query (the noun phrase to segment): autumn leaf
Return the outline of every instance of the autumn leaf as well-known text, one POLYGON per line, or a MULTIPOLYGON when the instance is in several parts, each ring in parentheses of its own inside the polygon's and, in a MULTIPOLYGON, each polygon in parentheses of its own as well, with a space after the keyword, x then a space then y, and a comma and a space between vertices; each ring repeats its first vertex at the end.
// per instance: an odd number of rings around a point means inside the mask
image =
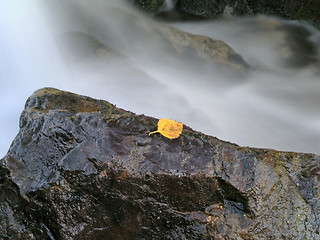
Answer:
POLYGON ((167 138, 172 139, 178 138, 182 132, 183 126, 183 124, 170 119, 167 119, 163 118, 159 120, 158 125, 158 130, 153 132, 149 132, 149 137, 151 134, 159 132, 161 134, 167 138))

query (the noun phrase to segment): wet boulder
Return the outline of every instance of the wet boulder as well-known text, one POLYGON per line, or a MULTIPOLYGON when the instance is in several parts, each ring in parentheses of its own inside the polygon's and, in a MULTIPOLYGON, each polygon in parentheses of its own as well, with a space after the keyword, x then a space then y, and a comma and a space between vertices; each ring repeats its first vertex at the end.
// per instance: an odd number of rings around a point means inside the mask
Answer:
POLYGON ((184 126, 182 134, 177 139, 168 139, 159 134, 148 135, 157 128, 157 119, 132 113, 118 108, 108 102, 50 88, 37 90, 28 100, 20 120, 20 129, 7 154, 0 162, 0 239, 7 239, 320 239, 319 223, 320 215, 320 156, 305 153, 279 152, 274 150, 243 147, 208 136, 184 126))

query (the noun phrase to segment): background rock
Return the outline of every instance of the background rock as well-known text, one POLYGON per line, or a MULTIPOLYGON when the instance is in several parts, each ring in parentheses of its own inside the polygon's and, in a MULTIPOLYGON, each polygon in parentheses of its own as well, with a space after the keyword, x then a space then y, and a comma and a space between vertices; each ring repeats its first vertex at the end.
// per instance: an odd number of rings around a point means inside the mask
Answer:
MULTIPOLYGON (((320 2, 317 0, 303 0, 299 1, 295 0, 284 1, 272 0, 270 1, 258 0, 253 1, 251 0, 177 0, 174 11, 176 16, 173 20, 182 20, 209 19, 218 18, 224 16, 245 16, 261 14, 269 15, 273 15, 287 19, 294 20, 303 20, 312 24, 318 28, 320 28, 320 2)), ((161 12, 161 7, 164 1, 162 0, 155 1, 135 0, 130 0, 139 8, 151 15, 159 15, 161 12)), ((159 17, 172 19, 170 15, 166 14, 163 14, 159 17)))
POLYGON ((271 150, 242 147, 210 137, 185 127, 182 134, 179 138, 171 140, 157 134, 148 137, 148 133, 156 129, 157 120, 143 115, 138 115, 119 109, 107 102, 48 88, 39 90, 30 97, 21 116, 19 133, 13 142, 8 153, 0 162, 0 214, 1 224, 0 238, 5 239, 219 239, 318 239, 320 235, 319 230, 320 208, 320 157, 312 154, 281 152, 271 150))
POLYGON ((156 14, 164 3, 164 0, 153 0, 149 1, 141 0, 129 0, 129 2, 130 2, 136 6, 137 8, 146 13, 152 16, 156 14))
POLYGON ((316 0, 304 0, 298 1, 294 0, 284 1, 283 0, 279 1, 274 0, 268 1, 259 0, 257 1, 246 1, 242 0, 240 1, 230 1, 229 5, 233 8, 234 15, 241 15, 262 14, 273 15, 281 17, 292 20, 303 20, 312 24, 318 28, 320 28, 320 2, 316 0))
POLYGON ((202 1, 194 0, 179 0, 177 3, 176 7, 177 11, 183 15, 188 17, 191 18, 208 19, 217 17, 222 15, 227 4, 226 1, 214 0, 206 0, 202 1))

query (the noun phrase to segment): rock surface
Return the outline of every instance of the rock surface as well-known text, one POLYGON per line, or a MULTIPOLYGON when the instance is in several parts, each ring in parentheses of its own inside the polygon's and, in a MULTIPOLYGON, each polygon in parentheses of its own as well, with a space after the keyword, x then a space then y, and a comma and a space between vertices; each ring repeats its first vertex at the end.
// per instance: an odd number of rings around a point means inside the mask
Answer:
POLYGON ((148 133, 156 130, 157 119, 131 113, 117 108, 108 102, 53 89, 47 88, 37 91, 28 99, 20 121, 20 131, 0 165, 0 239, 319 239, 320 203, 320 157, 312 154, 295 153, 242 147, 210 137, 186 127, 179 138, 171 140, 156 133, 148 137, 148 133))

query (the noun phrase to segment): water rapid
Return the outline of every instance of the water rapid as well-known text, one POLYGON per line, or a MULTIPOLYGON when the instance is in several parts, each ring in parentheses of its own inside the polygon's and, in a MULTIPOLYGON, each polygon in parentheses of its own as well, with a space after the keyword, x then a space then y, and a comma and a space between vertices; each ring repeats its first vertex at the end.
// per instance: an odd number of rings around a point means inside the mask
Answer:
MULTIPOLYGON (((53 87, 106 100, 122 108, 141 114, 175 119, 197 130, 240 145, 290 151, 309 152, 320 154, 320 99, 319 58, 320 32, 307 24, 294 21, 288 21, 266 16, 228 18, 211 21, 172 23, 174 27, 190 33, 203 35, 223 41, 233 48, 250 66, 248 74, 240 79, 231 76, 214 68, 204 66, 202 62, 192 61, 186 57, 182 60, 175 57, 171 49, 167 49, 165 41, 157 29, 164 23, 156 22, 119 0, 68 0, 58 1, 40 0, 25 1, 3 0, 0 12, 0 28, 2 35, 0 42, 0 51, 2 56, 0 60, 1 118, 0 156, 4 156, 18 130, 19 117, 28 96, 41 87, 53 87), (66 62, 65 52, 58 48, 57 39, 62 35, 71 31, 82 32, 95 38, 123 54, 134 70, 130 71, 121 69, 121 65, 113 65, 94 71, 77 62, 66 62)), ((172 1, 167 1, 167 7, 172 8, 172 1)))

